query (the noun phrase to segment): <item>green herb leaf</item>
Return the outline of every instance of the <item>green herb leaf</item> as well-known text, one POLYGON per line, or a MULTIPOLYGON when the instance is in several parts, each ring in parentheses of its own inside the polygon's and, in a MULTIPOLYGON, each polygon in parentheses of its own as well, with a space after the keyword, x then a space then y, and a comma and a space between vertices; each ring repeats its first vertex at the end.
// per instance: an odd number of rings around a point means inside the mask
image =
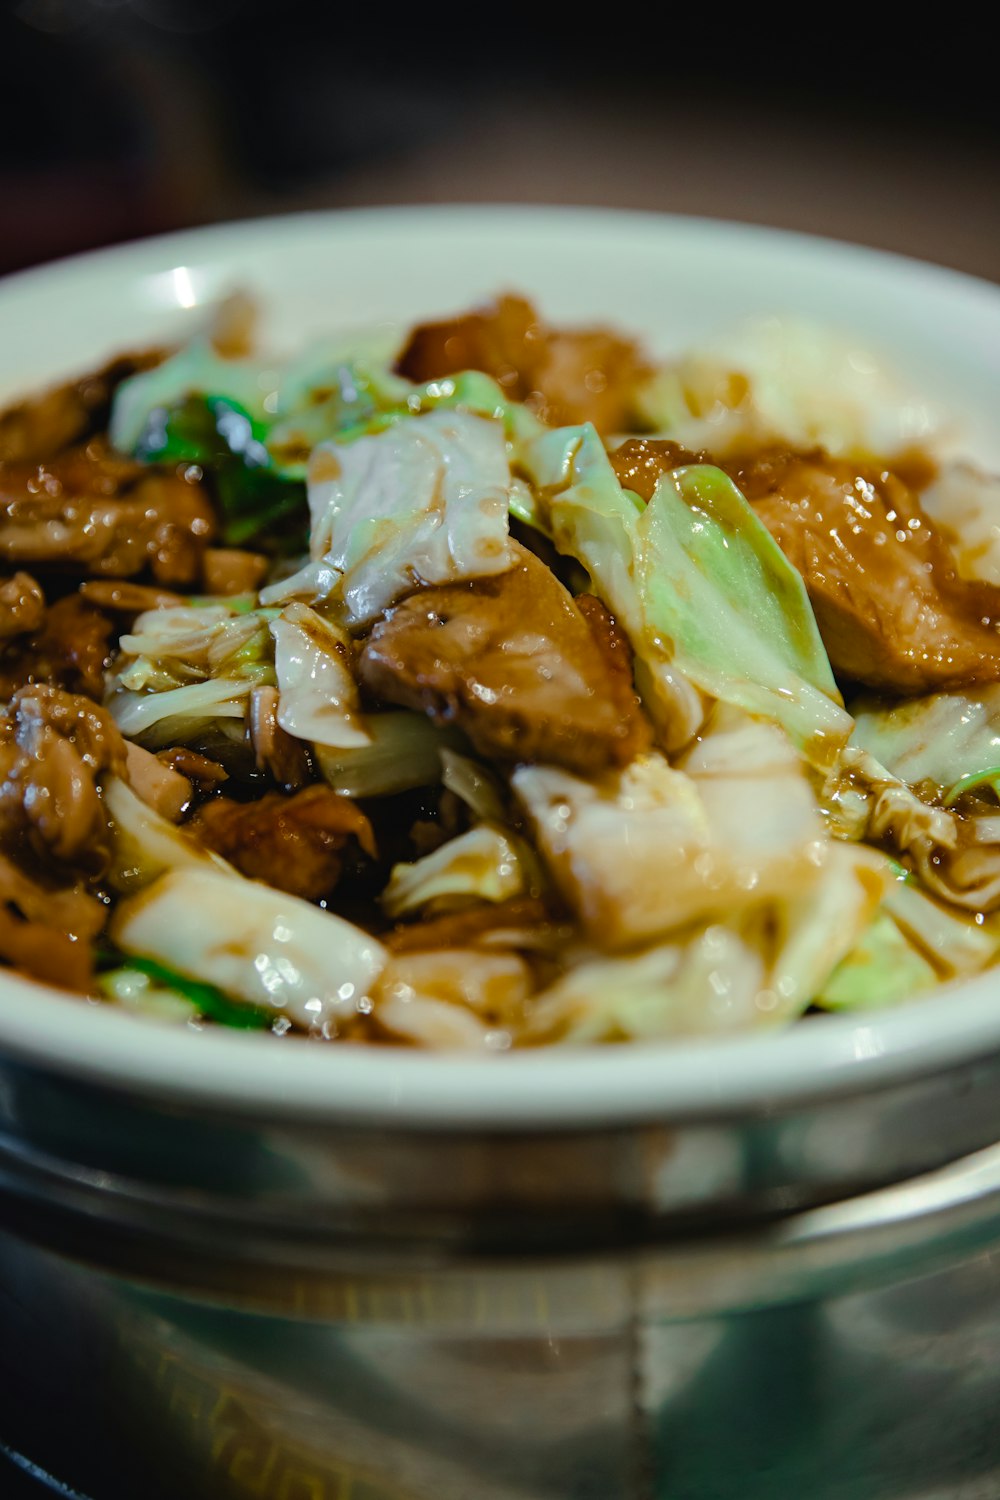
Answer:
POLYGON ((262 423, 230 397, 191 395, 169 408, 156 408, 150 412, 134 452, 141 461, 169 464, 188 463, 202 466, 213 488, 222 518, 222 541, 229 546, 257 545, 279 553, 303 551, 307 543, 308 513, 304 484, 281 476, 274 471, 262 423))
POLYGON ((233 1001, 215 986, 190 979, 155 960, 129 955, 123 965, 146 975, 160 985, 177 993, 194 1005, 200 1014, 211 1021, 236 1029, 269 1029, 274 1018, 265 1010, 247 1003, 233 1001))

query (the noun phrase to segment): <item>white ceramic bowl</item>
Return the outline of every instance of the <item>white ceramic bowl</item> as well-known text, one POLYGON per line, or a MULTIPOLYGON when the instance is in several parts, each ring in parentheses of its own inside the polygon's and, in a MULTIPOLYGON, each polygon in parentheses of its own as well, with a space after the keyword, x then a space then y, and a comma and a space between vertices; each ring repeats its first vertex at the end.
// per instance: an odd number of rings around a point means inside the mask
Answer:
MULTIPOLYGON (((938 268, 842 244, 726 223, 584 210, 474 208, 385 210, 303 215, 180 233, 30 271, 0 282, 0 399, 98 364, 106 354, 164 339, 181 339, 203 305, 238 285, 259 295, 267 312, 263 338, 287 347, 322 332, 383 320, 402 324, 459 309, 508 287, 534 295, 552 321, 607 320, 639 333, 657 354, 693 347, 747 317, 776 314, 804 317, 861 337, 865 346, 886 352, 912 388, 960 413, 969 452, 996 461, 995 403, 1000 384, 1000 289, 938 268)), ((1000 1048, 999 970, 891 1011, 810 1020, 781 1033, 762 1033, 731 1040, 580 1050, 559 1049, 487 1058, 278 1042, 259 1034, 159 1029, 0 971, 0 1051, 81 1077, 230 1109, 400 1123, 518 1128, 620 1123, 758 1106, 894 1081, 1000 1048)))

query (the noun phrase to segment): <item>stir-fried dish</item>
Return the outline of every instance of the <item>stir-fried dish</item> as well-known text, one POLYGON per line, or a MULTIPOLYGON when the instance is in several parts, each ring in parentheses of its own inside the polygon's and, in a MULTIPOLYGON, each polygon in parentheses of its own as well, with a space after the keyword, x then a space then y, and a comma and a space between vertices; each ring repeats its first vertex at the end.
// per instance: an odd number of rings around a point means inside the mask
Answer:
POLYGON ((120 357, 101 371, 13 406, 0 419, 0 960, 27 975, 160 1021, 451 1049, 668 1038, 780 1025, 813 1011, 888 1006, 992 965, 1000 951, 1000 481, 935 454, 834 389, 701 355, 657 367, 631 340, 604 329, 560 332, 517 296, 395 339, 383 332, 328 341, 284 363, 253 352, 250 308, 237 297, 186 347, 120 357))

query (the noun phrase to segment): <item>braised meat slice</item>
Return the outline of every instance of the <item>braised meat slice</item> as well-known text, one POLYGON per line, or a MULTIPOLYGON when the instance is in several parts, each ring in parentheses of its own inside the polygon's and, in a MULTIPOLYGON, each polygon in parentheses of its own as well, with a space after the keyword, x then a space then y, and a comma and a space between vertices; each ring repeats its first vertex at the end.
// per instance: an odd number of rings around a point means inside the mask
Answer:
POLYGON ((0 463, 36 463, 53 457, 69 446, 82 442, 107 426, 114 391, 127 377, 161 363, 164 356, 161 350, 119 356, 99 370, 20 402, 0 414, 0 463))
POLYGON ((652 498, 657 483, 663 473, 689 464, 714 463, 713 459, 704 453, 696 453, 671 440, 647 438, 630 438, 608 455, 620 484, 648 503, 652 498))
POLYGON ((309 756, 304 742, 285 731, 278 723, 279 694, 274 686, 265 685, 253 689, 250 695, 247 723, 248 736, 258 770, 269 773, 285 791, 292 792, 304 787, 311 777, 309 756))
MULTIPOLYGON (((916 694, 1000 678, 1000 589, 960 579, 947 542, 924 514, 912 489, 890 468, 832 459, 821 450, 804 453, 775 448, 722 463, 803 578, 831 664, 840 676, 895 694, 916 694)), ((620 481, 649 502, 661 473, 686 463, 714 461, 706 454, 692 454, 671 442, 643 439, 626 442, 611 457, 620 481)), ((909 459, 907 472, 917 472, 909 459)))
POLYGON ((425 382, 473 368, 491 375, 513 399, 526 402, 542 420, 554 426, 591 421, 602 432, 620 431, 634 424, 634 392, 649 370, 635 344, 603 328, 561 332, 544 326, 529 301, 509 294, 488 307, 452 320, 420 326, 414 330, 397 366, 400 373, 417 382, 425 382))
POLYGON ((626 764, 650 742, 650 728, 639 707, 632 684, 627 649, 605 611, 579 605, 545 565, 515 543, 516 565, 505 573, 467 583, 418 590, 393 609, 372 631, 360 654, 359 671, 362 682, 380 700, 418 709, 442 724, 458 724, 482 755, 553 763, 586 775, 609 766, 626 764))
POLYGON ((151 469, 116 455, 102 439, 95 438, 84 446, 69 449, 50 461, 0 464, 0 559, 12 565, 46 566, 106 577, 127 578, 149 568, 158 583, 173 586, 194 584, 200 579, 203 553, 217 530, 214 512, 202 485, 194 479, 173 471, 151 469))
POLYGON ((87 699, 47 686, 20 688, 0 718, 0 845, 13 857, 23 852, 47 865, 52 861, 93 876, 104 871, 110 851, 110 834, 98 783, 102 773, 124 774, 126 761, 125 742, 108 712, 87 699))
POLYGON ((257 591, 265 579, 269 566, 268 557, 242 549, 228 548, 208 548, 203 557, 204 589, 211 595, 230 596, 257 591))
POLYGON ((91 943, 103 926, 106 913, 103 904, 86 890, 82 882, 60 886, 47 877, 29 875, 0 850, 0 962, 7 963, 40 980, 83 992, 89 987, 93 964, 91 943))
POLYGON ((371 858, 377 853, 370 822, 351 800, 321 785, 313 785, 289 797, 275 792, 245 804, 220 796, 206 802, 186 825, 187 830, 245 874, 307 900, 319 900, 331 894, 341 877, 344 849, 352 839, 371 858))
POLYGON ((104 695, 104 671, 110 659, 111 622, 101 611, 78 595, 68 595, 46 610, 38 630, 0 646, 0 698, 9 698, 19 687, 30 684, 45 684, 100 701, 104 695))
POLYGON ((824 455, 769 454, 730 470, 785 554, 803 576, 832 665, 839 675, 894 694, 918 694, 1000 679, 1000 589, 960 579, 948 545, 920 508, 917 498, 892 471, 829 458, 824 455))
POLYGON ((157 759, 167 768, 176 772, 202 792, 210 792, 216 790, 228 777, 228 773, 222 765, 186 746, 176 746, 157 751, 157 759))
POLYGON ((0 960, 42 981, 81 991, 88 989, 93 967, 92 942, 104 924, 107 908, 87 889, 90 878, 100 873, 109 850, 108 827, 96 784, 100 773, 124 768, 124 743, 107 713, 88 701, 45 687, 22 689, 0 716, 0 960))
POLYGON ((34 631, 42 624, 45 611, 45 599, 42 589, 30 574, 20 571, 0 582, 0 641, 5 641, 22 634, 34 631))
POLYGON ((99 608, 126 615, 137 615, 153 609, 177 607, 185 603, 184 597, 172 591, 127 580, 113 579, 98 579, 82 582, 79 591, 81 597, 99 608))

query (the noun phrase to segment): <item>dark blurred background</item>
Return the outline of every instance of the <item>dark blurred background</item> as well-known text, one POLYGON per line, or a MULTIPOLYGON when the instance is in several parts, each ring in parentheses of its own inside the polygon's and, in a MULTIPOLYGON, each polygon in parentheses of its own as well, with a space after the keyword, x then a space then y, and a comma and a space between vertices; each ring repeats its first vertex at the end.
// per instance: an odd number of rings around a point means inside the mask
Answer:
POLYGON ((940 11, 932 21, 896 7, 886 14, 820 10, 749 13, 706 8, 681 16, 666 8, 545 9, 506 5, 438 8, 256 0, 6 0, 0 21, 0 270, 167 228, 303 207, 466 200, 604 204, 737 218, 822 233, 906 252, 1000 280, 997 82, 988 37, 971 35, 968 16, 940 11))

